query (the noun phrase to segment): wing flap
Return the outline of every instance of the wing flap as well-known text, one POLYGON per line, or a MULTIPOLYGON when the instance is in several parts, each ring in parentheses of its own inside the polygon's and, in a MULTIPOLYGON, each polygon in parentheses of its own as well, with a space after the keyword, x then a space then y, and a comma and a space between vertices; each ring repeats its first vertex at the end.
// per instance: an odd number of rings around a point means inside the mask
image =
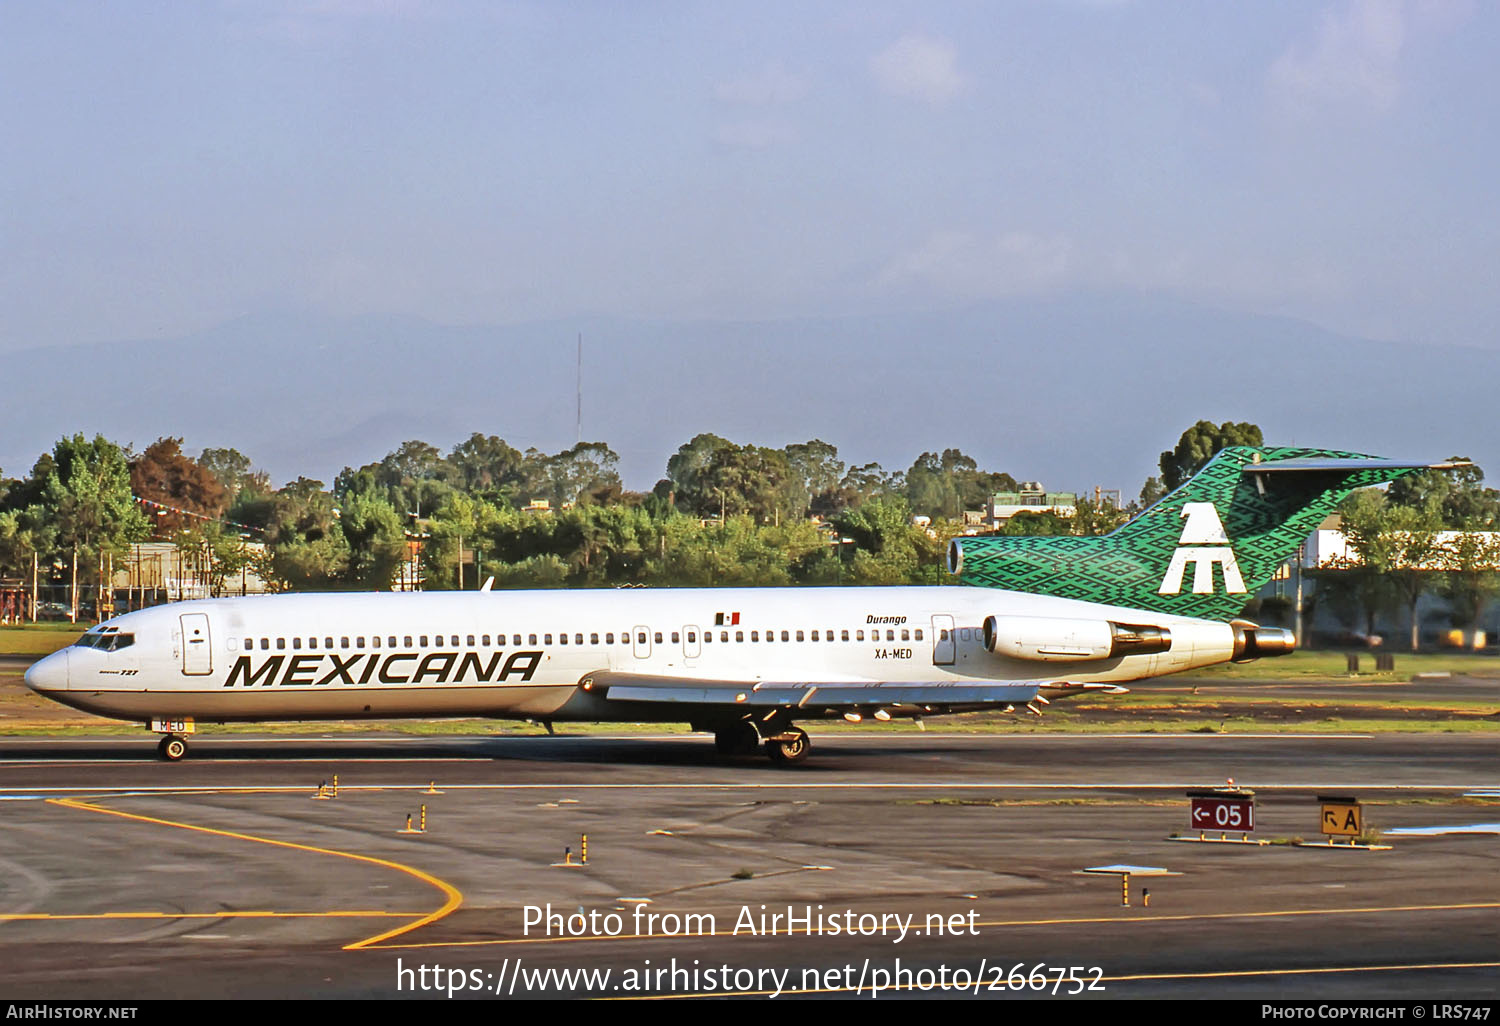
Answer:
POLYGON ((1043 681, 1007 681, 976 683, 888 681, 850 682, 846 681, 724 682, 612 673, 598 673, 585 680, 585 687, 614 701, 725 706, 852 709, 898 706, 939 707, 1025 704, 1035 697, 1043 681))

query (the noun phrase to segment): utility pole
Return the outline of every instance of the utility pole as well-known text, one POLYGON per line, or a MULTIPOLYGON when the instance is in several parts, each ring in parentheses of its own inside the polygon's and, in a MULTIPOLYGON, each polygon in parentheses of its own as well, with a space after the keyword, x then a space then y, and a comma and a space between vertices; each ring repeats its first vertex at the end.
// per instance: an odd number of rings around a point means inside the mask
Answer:
POLYGON ((78 547, 75 539, 72 548, 70 599, 70 622, 76 623, 78 615, 77 580, 77 567, 78 547))
POLYGON ((38 590, 39 558, 38 553, 34 551, 33 556, 33 572, 32 576, 31 613, 30 619, 34 622, 36 621, 38 612, 38 590))
POLYGON ((581 444, 582 370, 582 345, 581 332, 579 332, 577 342, 576 414, 576 442, 581 444))
POLYGON ((1303 645, 1303 595, 1304 557, 1305 543, 1298 547, 1296 559, 1296 568, 1297 576, 1296 580, 1294 614, 1294 636, 1298 645, 1303 645))

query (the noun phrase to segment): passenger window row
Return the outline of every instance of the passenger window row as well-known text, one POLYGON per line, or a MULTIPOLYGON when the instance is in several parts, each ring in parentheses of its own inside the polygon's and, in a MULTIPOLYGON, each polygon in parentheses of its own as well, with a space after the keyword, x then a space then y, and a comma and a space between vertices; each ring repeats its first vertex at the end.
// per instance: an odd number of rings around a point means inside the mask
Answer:
MULTIPOLYGON (((460 635, 341 636, 336 647, 343 650, 394 648, 460 647, 460 635)), ((779 642, 835 642, 835 630, 780 630, 779 642)), ((112 650, 133 644, 133 635, 86 635, 76 644, 112 650)), ((334 637, 290 638, 291 650, 310 650, 334 650, 334 637)), ((247 637, 244 641, 244 649, 285 650, 289 647, 287 638, 247 637)), ((866 641, 866 630, 838 630, 838 642, 866 641)), ((555 636, 559 645, 584 645, 584 633, 576 632, 572 634, 561 633, 555 636)), ((469 635, 462 640, 467 647, 491 647, 491 635, 469 635)), ((899 632, 899 641, 923 641, 923 629, 902 628, 899 632)), ((554 634, 538 634, 525 635, 528 645, 554 644, 554 634)), ((765 630, 763 642, 776 642, 779 634, 774 630, 765 630)), ((664 632, 656 631, 649 634, 655 645, 664 644, 664 632)), ((897 629, 885 629, 884 641, 898 641, 897 629)), ((686 632, 687 644, 697 644, 699 635, 695 629, 686 632)), ((603 644, 614 645, 617 639, 613 631, 603 634, 603 644)), ((648 632, 636 632, 635 643, 644 646, 648 639, 648 632)), ((712 643, 716 640, 713 630, 703 630, 703 643, 712 643)), ((622 631, 618 643, 625 645, 631 644, 631 631, 622 631)), ((720 643, 730 643, 730 631, 720 630, 717 639, 720 643)), ((762 642, 762 631, 750 630, 749 642, 762 642)), ((671 631, 670 640, 673 645, 681 643, 683 632, 671 631)), ((746 631, 733 631, 735 643, 746 642, 746 631)), ((590 632, 588 645, 600 645, 600 633, 590 632)), ((869 641, 882 641, 881 630, 869 630, 869 641)), ((494 635, 494 646, 506 645, 506 634, 494 635)), ((523 643, 521 634, 513 634, 510 645, 519 646, 523 643)))

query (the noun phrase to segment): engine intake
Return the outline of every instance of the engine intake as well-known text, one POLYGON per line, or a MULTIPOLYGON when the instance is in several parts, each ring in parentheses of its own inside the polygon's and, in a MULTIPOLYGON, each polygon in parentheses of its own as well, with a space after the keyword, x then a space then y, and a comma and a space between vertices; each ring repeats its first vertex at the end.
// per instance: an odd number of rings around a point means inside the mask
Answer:
POLYGON ((1077 662, 1165 652, 1171 648, 1171 634, 1168 628, 1149 625, 1124 624, 1111 621, 1078 619, 991 615, 983 621, 983 641, 986 649, 997 655, 1026 660, 1049 662, 1077 662))

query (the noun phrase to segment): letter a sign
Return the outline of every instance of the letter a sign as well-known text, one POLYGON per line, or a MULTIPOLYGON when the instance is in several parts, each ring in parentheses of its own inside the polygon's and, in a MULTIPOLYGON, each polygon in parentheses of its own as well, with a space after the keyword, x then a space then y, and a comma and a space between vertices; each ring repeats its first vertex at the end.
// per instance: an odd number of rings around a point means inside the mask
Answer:
POLYGON ((1328 835, 1356 837, 1361 833, 1361 807, 1357 802, 1349 803, 1332 803, 1324 802, 1321 806, 1321 833, 1328 835))

